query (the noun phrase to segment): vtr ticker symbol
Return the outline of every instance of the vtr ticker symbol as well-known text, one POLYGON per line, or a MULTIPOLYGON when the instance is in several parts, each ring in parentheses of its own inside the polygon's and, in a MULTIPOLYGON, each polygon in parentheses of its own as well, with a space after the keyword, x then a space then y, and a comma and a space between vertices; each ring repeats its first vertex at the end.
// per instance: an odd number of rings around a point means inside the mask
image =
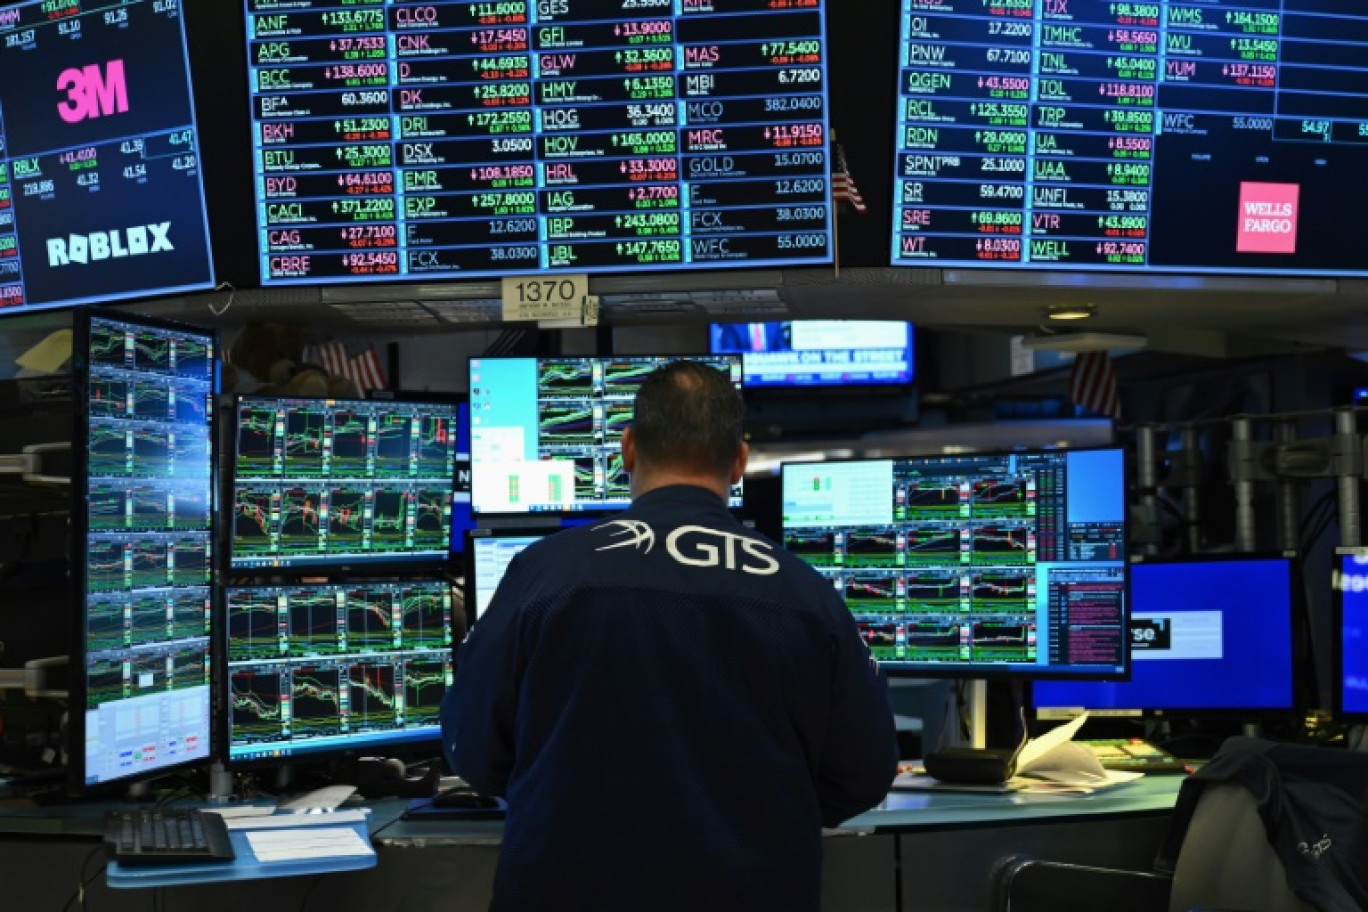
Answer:
POLYGON ((98 64, 90 64, 80 69, 68 68, 57 77, 57 90, 67 92, 67 98, 58 104, 58 113, 66 123, 73 124, 89 119, 127 112, 129 108, 123 59, 109 61, 103 68, 98 64))

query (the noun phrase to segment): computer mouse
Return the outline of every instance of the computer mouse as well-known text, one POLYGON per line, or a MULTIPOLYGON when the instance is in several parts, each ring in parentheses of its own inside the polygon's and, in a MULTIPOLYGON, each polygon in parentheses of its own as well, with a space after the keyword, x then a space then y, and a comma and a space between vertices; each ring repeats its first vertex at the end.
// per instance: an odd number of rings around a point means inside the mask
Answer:
POLYGON ((438 792, 433 798, 431 802, 432 807, 437 808, 466 809, 495 809, 500 806, 497 800, 468 787, 457 787, 438 792))

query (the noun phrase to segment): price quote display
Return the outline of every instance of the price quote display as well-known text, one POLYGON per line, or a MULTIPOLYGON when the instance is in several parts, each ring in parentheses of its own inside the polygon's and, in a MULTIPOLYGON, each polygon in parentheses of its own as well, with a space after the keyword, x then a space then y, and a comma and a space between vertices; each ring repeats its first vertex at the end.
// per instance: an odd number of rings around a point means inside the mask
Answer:
POLYGON ((380 2, 376 0, 247 0, 258 237, 263 283, 504 275, 535 271, 590 272, 832 262, 826 46, 822 0, 501 0, 497 2, 380 2))
POLYGON ((1212 0, 1208 2, 1039 0, 902 0, 892 250, 893 264, 1318 275, 1368 274, 1368 254, 1341 218, 1368 205, 1368 188, 1360 177, 1368 163, 1368 7, 1354 0, 1212 0))
POLYGON ((0 7, 0 308, 38 308, 210 287, 213 280, 191 90, 179 0, 44 0, 0 7))

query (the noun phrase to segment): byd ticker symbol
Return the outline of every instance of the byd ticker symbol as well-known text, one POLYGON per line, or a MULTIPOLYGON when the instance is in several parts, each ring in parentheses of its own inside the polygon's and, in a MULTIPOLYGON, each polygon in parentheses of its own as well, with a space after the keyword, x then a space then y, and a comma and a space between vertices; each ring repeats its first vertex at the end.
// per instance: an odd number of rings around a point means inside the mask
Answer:
POLYGON ((67 68, 57 78, 57 90, 67 92, 67 98, 58 104, 58 113, 66 123, 73 124, 89 119, 127 112, 129 108, 123 59, 109 60, 103 68, 98 64, 90 64, 80 68, 67 68))

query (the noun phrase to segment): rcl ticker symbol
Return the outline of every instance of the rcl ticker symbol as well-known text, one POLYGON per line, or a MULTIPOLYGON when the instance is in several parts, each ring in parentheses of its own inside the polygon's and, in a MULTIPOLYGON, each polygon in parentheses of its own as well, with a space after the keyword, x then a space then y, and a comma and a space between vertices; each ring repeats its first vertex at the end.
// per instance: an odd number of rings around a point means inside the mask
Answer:
POLYGON ((80 69, 68 68, 57 77, 57 90, 67 92, 67 98, 58 104, 58 113, 66 123, 73 124, 89 119, 127 112, 129 108, 123 59, 110 60, 103 68, 98 64, 89 64, 80 69))

